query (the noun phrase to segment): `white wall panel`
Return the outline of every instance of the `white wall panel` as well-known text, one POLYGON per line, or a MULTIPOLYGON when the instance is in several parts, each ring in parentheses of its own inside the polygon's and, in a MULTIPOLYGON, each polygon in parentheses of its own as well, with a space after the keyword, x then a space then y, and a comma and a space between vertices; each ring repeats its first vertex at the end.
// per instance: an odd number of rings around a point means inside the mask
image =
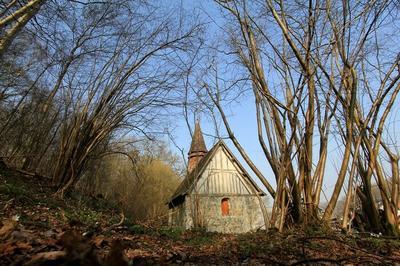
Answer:
POLYGON ((238 170, 231 158, 229 158, 227 152, 222 148, 224 147, 219 147, 214 156, 211 160, 197 183, 196 189, 197 193, 206 194, 208 193, 213 194, 250 194, 249 186, 246 182, 245 179, 238 170))

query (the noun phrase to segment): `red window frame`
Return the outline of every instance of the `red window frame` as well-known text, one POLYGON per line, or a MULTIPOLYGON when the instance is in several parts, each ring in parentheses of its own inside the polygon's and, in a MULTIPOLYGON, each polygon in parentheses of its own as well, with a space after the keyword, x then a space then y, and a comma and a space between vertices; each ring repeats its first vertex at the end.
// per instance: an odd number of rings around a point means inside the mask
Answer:
POLYGON ((229 198, 223 198, 221 201, 221 210, 222 216, 229 216, 230 214, 230 209, 229 198))

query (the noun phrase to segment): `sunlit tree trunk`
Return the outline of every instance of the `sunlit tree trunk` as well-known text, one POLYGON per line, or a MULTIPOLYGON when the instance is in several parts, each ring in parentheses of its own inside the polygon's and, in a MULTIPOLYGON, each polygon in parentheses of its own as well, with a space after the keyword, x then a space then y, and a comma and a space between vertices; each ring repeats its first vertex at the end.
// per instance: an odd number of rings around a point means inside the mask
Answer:
POLYGON ((18 9, 7 16, 5 16, 5 13, 0 16, 0 30, 4 30, 4 34, 0 38, 0 58, 1 58, 9 46, 18 34, 25 26, 37 13, 45 2, 45 0, 31 0, 26 4, 18 9))

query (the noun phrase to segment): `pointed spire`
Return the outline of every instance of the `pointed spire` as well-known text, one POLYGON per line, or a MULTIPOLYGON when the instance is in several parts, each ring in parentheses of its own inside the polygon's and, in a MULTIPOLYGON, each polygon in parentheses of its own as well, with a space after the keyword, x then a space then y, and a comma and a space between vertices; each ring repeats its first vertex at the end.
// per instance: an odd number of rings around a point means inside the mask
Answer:
POLYGON ((197 119, 195 126, 195 129, 193 134, 192 141, 189 153, 188 152, 189 157, 188 164, 188 172, 190 173, 197 165, 200 160, 206 155, 207 151, 207 150, 202 133, 199 122, 197 119))
POLYGON ((190 148, 189 155, 189 157, 191 153, 199 152, 203 152, 207 153, 207 150, 202 133, 199 122, 197 119, 195 126, 195 129, 193 134, 191 146, 190 148))

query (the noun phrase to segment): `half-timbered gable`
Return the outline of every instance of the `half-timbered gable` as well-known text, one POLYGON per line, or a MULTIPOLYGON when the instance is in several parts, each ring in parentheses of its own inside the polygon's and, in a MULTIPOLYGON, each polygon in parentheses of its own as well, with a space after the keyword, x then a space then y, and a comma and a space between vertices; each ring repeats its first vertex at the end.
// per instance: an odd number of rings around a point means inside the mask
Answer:
POLYGON ((204 227, 209 231, 213 231, 231 233, 241 233, 259 229, 263 227, 265 223, 264 216, 264 207, 262 199, 263 193, 254 182, 241 164, 222 140, 216 143, 212 149, 207 152, 199 124, 197 122, 192 142, 191 149, 189 153, 188 174, 171 198, 168 204, 171 210, 170 219, 170 225, 183 226, 188 229, 192 227, 204 227))

